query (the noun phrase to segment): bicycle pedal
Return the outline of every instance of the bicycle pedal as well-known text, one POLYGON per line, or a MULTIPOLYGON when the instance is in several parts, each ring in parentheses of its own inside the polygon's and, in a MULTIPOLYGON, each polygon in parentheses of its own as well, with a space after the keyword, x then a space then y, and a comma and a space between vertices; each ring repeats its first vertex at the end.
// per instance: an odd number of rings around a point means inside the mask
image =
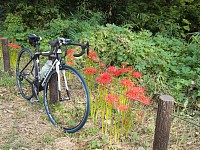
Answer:
POLYGON ((39 100, 37 99, 32 99, 31 98, 30 103, 33 104, 37 102, 39 102, 39 100))

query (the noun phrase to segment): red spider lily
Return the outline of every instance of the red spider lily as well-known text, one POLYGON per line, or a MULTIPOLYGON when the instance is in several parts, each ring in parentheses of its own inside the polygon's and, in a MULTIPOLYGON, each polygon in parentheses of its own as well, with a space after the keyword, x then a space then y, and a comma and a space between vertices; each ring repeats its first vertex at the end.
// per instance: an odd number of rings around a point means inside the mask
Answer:
POLYGON ((116 76, 120 76, 122 72, 121 73, 121 69, 117 69, 113 75, 116 76))
POLYGON ((131 91, 126 92, 126 96, 128 100, 135 101, 138 97, 138 96, 134 91, 130 90, 131 91))
POLYGON ((71 60, 67 62, 67 65, 70 65, 71 66, 75 63, 71 60))
POLYGON ((102 74, 97 78, 97 81, 101 84, 106 85, 104 84, 109 84, 111 82, 112 78, 110 74, 106 72, 102 74))
POLYGON ((19 49, 21 47, 19 45, 12 43, 8 43, 8 46, 11 47, 16 48, 14 49, 19 49))
POLYGON ((90 51, 89 52, 88 56, 92 61, 96 62, 100 62, 100 60, 95 53, 96 52, 90 51))
POLYGON ((115 76, 120 76, 121 74, 121 70, 116 68, 115 66, 109 66, 111 67, 107 67, 109 68, 107 69, 109 73, 110 73, 115 76))
POLYGON ((127 73, 128 73, 129 69, 128 71, 128 68, 121 68, 120 70, 122 74, 127 73))
POLYGON ((122 80, 121 79, 120 84, 128 88, 135 86, 134 85, 134 83, 128 78, 122 80))
POLYGON ((95 68, 91 67, 90 68, 86 68, 85 71, 86 74, 91 75, 96 73, 97 71, 95 68))
POLYGON ((68 54, 66 55, 73 55, 74 54, 74 50, 72 49, 68 49, 66 53, 68 54))
POLYGON ((117 103, 119 100, 118 101, 118 96, 116 95, 108 94, 107 99, 106 97, 105 101, 110 103, 111 104, 117 103))
POLYGON ((92 57, 91 60, 93 60, 93 61, 98 63, 99 61, 100 63, 100 59, 97 57, 92 57))
POLYGON ((135 78, 139 78, 143 75, 141 73, 137 72, 133 72, 131 75, 135 78))
POLYGON ((138 100, 139 101, 143 103, 148 105, 151 104, 151 100, 144 96, 140 96, 138 100))
POLYGON ((89 50, 89 54, 88 54, 90 58, 95 57, 97 57, 95 53, 96 52, 90 51, 89 50))
POLYGON ((135 88, 134 86, 131 90, 135 92, 137 95, 141 95, 144 94, 145 90, 145 88, 135 86, 135 88))
POLYGON ((67 56, 67 58, 72 59, 72 60, 76 58, 74 56, 70 54, 70 55, 67 56))
POLYGON ((109 73, 114 74, 117 69, 115 66, 109 66, 107 70, 109 73))
POLYGON ((132 87, 134 88, 130 88, 132 89, 127 92, 126 93, 127 98, 130 100, 135 101, 133 100, 138 100, 141 96, 142 95, 144 94, 145 90, 144 88, 136 87, 132 87))
POLYGON ((128 109, 128 107, 127 106, 123 104, 119 104, 117 107, 117 110, 122 111, 127 111, 128 109))

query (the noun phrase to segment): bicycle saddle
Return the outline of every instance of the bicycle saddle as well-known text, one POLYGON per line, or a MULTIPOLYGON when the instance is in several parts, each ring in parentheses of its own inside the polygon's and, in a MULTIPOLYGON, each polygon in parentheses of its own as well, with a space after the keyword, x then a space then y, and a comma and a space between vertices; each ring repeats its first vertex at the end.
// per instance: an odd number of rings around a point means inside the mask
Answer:
POLYGON ((28 36, 29 42, 31 45, 35 47, 38 41, 42 39, 41 37, 34 34, 29 34, 28 36))

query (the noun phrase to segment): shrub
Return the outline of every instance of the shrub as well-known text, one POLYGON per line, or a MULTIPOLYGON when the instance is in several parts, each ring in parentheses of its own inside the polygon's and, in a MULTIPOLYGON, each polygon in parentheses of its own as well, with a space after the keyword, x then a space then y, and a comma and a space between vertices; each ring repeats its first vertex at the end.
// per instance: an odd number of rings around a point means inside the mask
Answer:
POLYGON ((138 71, 142 72, 146 77, 144 77, 143 84, 146 84, 151 94, 160 93, 170 94, 175 97, 177 104, 183 106, 181 107, 192 106, 193 108, 197 107, 197 100, 199 96, 197 92, 198 90, 193 91, 193 94, 189 96, 187 93, 187 89, 195 82, 195 88, 199 90, 199 69, 200 67, 198 59, 199 53, 199 41, 196 39, 199 39, 199 35, 193 36, 193 42, 189 43, 179 39, 165 37, 159 34, 152 36, 152 32, 145 30, 137 33, 135 32, 131 32, 129 29, 109 24, 106 27, 102 26, 98 26, 91 31, 85 31, 88 33, 82 33, 83 36, 79 37, 88 41, 88 35, 90 35, 91 48, 95 50, 99 55, 102 60, 108 65, 116 65, 120 66, 121 62, 125 62, 129 65, 131 65, 138 71))

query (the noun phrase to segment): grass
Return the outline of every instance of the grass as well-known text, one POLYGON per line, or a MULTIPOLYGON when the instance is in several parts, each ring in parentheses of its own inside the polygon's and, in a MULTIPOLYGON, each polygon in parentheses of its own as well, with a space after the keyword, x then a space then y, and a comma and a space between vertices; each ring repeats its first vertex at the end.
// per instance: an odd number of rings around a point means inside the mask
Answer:
MULTIPOLYGON (((32 149, 41 149, 41 147, 45 149, 58 149, 61 147, 67 149, 70 145, 79 149, 130 149, 137 150, 140 146, 145 148, 147 150, 152 149, 153 138, 154 134, 155 122, 156 110, 152 107, 148 107, 145 118, 142 120, 142 124, 131 129, 130 134, 126 138, 121 136, 119 141, 116 143, 107 135, 101 133, 101 126, 100 121, 94 124, 90 118, 84 127, 79 132, 72 134, 64 133, 53 126, 47 118, 42 102, 42 97, 40 103, 30 104, 20 96, 16 86, 15 77, 3 73, 2 68, 0 68, 0 119, 1 123, 0 125, 1 129, 0 134, 0 149, 21 149, 25 148, 32 149)), ((189 123, 179 119, 175 117, 173 120, 170 133, 170 138, 168 148, 170 150, 188 150, 186 149, 196 150, 200 149, 200 144, 199 137, 200 135, 199 128, 189 123)), ((199 118, 189 118, 192 119, 196 119, 198 123, 199 118)))

